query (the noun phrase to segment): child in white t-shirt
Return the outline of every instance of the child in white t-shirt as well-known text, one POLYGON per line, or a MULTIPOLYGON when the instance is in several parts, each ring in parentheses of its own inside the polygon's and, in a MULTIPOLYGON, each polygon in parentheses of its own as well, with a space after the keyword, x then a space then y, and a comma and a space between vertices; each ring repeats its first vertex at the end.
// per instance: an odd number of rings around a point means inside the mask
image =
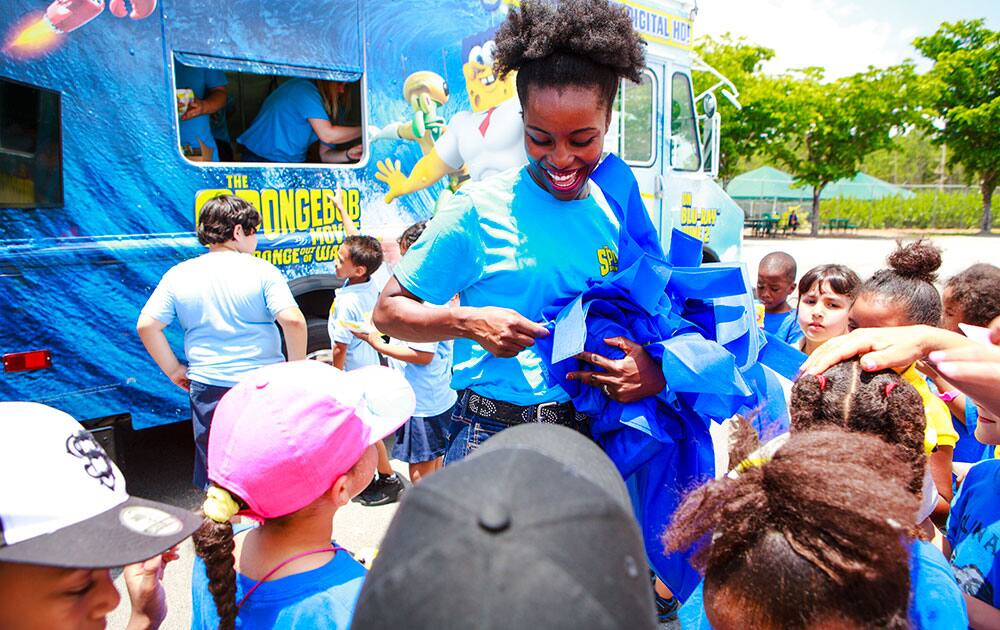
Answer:
MULTIPOLYGON (((451 412, 458 396, 450 386, 453 341, 423 343, 395 341, 388 343, 375 331, 368 333, 354 333, 357 337, 366 342, 379 353, 401 363, 404 374, 416 394, 417 404, 413 417, 397 431, 392 456, 408 463, 410 480, 414 483, 442 466, 443 458, 448 442, 448 430, 451 420, 451 412)), ((400 253, 404 255, 411 245, 418 240, 426 225, 425 220, 406 228, 399 240, 400 253)))

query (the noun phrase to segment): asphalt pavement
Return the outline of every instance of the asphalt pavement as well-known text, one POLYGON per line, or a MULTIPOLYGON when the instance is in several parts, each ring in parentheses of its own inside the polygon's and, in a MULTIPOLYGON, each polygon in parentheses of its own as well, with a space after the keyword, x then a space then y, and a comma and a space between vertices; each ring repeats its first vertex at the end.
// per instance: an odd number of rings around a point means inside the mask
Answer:
MULTIPOLYGON (((190 484, 194 453, 189 425, 182 423, 138 432, 130 437, 125 471, 130 494, 197 510, 203 497, 190 484)), ((743 251, 751 282, 755 281, 757 263, 770 251, 785 251, 797 259, 799 276, 817 264, 838 263, 849 265, 864 279, 885 265, 885 258, 896 245, 893 237, 869 236, 810 238, 796 236, 782 238, 746 239, 743 251)), ((356 554, 366 555, 378 546, 396 509, 396 505, 369 508, 352 503, 337 512, 334 521, 334 535, 338 542, 356 554)), ((948 236, 932 238, 943 250, 942 281, 976 262, 1000 263, 1000 240, 996 237, 948 236)), ((169 630, 189 628, 191 611, 190 576, 194 551, 188 540, 180 547, 181 558, 168 567, 165 578, 169 612, 162 629, 169 630)), ((109 628, 125 628, 130 610, 122 581, 118 576, 116 583, 123 595, 123 602, 109 618, 109 628)), ((392 466, 405 477, 406 465, 394 460, 392 466)))

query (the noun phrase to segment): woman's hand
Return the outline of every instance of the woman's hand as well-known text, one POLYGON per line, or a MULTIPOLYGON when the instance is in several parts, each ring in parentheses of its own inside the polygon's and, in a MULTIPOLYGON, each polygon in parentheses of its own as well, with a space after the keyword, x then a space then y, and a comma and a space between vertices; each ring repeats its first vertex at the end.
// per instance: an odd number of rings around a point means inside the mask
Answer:
POLYGON ((919 359, 924 358, 928 352, 936 347, 967 343, 965 339, 957 334, 923 325, 901 327, 857 329, 845 335, 829 340, 812 353, 801 368, 801 374, 818 375, 838 362, 860 355, 862 368, 867 371, 875 371, 890 368, 907 367, 919 359))
POLYGON ((464 308, 466 314, 463 321, 464 336, 478 343, 494 356, 502 358, 514 357, 523 350, 534 345, 536 338, 548 336, 549 332, 546 328, 529 320, 514 310, 497 307, 464 308))
POLYGON ((576 358, 602 369, 602 372, 588 371, 577 371, 569 373, 566 377, 594 387, 600 387, 609 398, 622 403, 634 402, 660 393, 667 385, 661 368, 649 355, 642 346, 621 336, 603 340, 610 346, 618 348, 625 353, 625 357, 619 360, 613 360, 595 353, 587 352, 579 354, 576 358))

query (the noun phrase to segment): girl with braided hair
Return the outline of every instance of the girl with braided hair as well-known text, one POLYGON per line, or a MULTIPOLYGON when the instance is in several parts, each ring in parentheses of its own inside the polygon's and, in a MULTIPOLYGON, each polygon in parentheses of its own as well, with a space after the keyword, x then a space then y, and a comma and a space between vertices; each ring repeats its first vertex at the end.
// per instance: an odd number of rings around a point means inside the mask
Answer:
POLYGON ((678 509, 663 539, 669 551, 697 548, 692 561, 706 578, 680 611, 684 628, 899 628, 966 628, 968 622, 963 601, 946 562, 938 551, 919 541, 913 518, 919 501, 905 486, 913 480, 913 467, 893 448, 877 437, 828 427, 794 433, 770 455, 752 454, 737 467, 740 471, 691 491, 678 509))
MULTIPOLYGON (((680 505, 664 537, 668 550, 682 550, 700 545, 691 560, 704 575, 703 602, 708 623, 718 630, 731 628, 786 629, 819 627, 858 628, 868 627, 907 628, 906 610, 910 579, 903 540, 917 500, 901 486, 910 471, 877 438, 828 429, 794 435, 769 460, 750 467, 736 477, 711 481, 690 493, 680 505)), ((685 604, 681 619, 686 619, 697 597, 685 604)))
MULTIPOLYGON (((496 36, 495 70, 500 76, 516 71, 516 85, 523 116, 527 165, 465 186, 441 209, 396 268, 372 315, 377 328, 390 336, 418 343, 455 339, 452 388, 460 392, 445 465, 462 458, 484 440, 514 423, 548 421, 587 431, 587 419, 576 412, 566 391, 550 382, 535 339, 550 334, 541 324, 544 308, 571 301, 593 281, 616 271, 620 238, 625 231, 602 191, 590 178, 602 159, 615 96, 621 79, 638 81, 644 65, 644 44, 623 7, 604 0, 526 0, 512 10, 496 36), (424 304, 444 304, 459 293, 461 306, 441 310, 424 304)), ((635 401, 661 392, 665 385, 661 369, 640 345, 618 336, 608 342, 625 355, 620 361, 590 355, 604 373, 591 373, 585 381, 619 402, 635 401)))
POLYGON ((208 475, 212 483, 203 506, 204 522, 193 538, 197 556, 192 575, 192 628, 229 630, 235 628, 349 628, 366 569, 331 540, 334 514, 367 486, 376 468, 375 444, 402 425, 414 410, 414 393, 400 373, 378 365, 347 372, 313 360, 277 364, 251 372, 222 398, 215 413, 208 455, 208 475), (242 525, 234 529, 231 519, 239 514, 261 523, 257 527, 242 525))
MULTIPOLYGON (((923 238, 906 245, 898 243, 897 249, 887 257, 888 268, 878 271, 862 284, 849 315, 850 329, 906 326, 922 324, 930 326, 938 326, 942 316, 942 302, 934 283, 937 278, 936 273, 941 264, 941 250, 923 238)), ((952 479, 953 451, 960 438, 952 423, 951 413, 944 401, 931 391, 927 377, 913 365, 903 372, 903 378, 916 389, 922 398, 926 419, 927 439, 933 446, 930 461, 932 475, 941 498, 935 511, 938 522, 942 525, 947 516, 948 505, 952 498, 952 479)))

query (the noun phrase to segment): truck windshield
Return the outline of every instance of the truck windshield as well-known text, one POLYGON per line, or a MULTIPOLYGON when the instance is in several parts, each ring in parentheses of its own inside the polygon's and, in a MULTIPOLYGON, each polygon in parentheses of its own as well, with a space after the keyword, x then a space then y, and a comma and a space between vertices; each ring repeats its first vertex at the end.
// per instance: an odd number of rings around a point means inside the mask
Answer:
POLYGON ((692 90, 689 75, 677 71, 672 77, 671 92, 671 135, 670 139, 671 165, 675 170, 690 171, 698 171, 701 166, 700 148, 698 139, 697 122, 694 106, 692 90))

